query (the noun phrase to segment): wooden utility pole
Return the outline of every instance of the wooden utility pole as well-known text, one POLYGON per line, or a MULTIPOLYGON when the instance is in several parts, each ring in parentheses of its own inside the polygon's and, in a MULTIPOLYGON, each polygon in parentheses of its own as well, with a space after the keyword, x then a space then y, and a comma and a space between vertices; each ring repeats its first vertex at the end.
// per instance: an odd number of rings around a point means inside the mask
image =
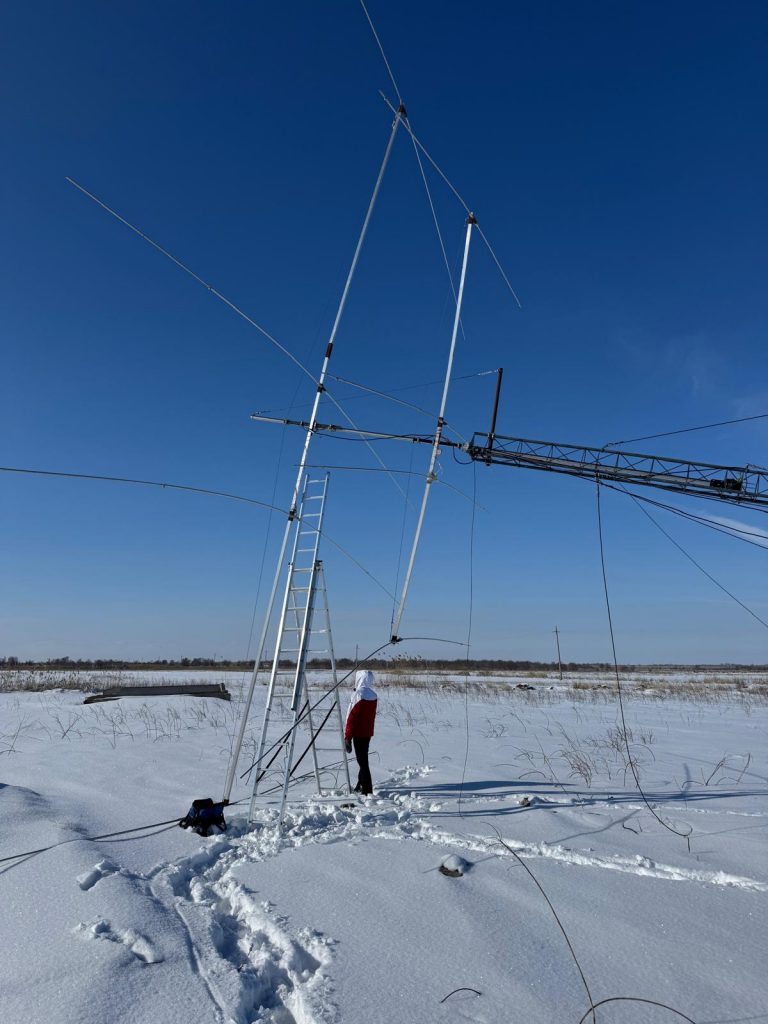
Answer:
POLYGON ((557 651, 557 655, 559 674, 560 681, 562 681, 563 676, 562 669, 561 654, 560 650, 559 637, 559 631, 557 625, 555 626, 554 632, 556 639, 557 651))

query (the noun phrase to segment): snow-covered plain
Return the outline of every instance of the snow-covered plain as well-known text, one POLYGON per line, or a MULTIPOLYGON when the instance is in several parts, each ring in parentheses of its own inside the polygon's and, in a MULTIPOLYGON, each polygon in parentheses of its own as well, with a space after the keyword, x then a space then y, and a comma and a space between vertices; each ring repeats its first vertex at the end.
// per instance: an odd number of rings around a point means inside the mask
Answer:
MULTIPOLYGON (((757 676, 688 676, 635 674, 628 683, 626 706, 631 746, 646 793, 661 818, 688 839, 665 829, 643 805, 626 764, 614 694, 602 678, 472 678, 465 695, 462 677, 412 677, 382 688, 372 764, 376 796, 360 804, 312 797, 309 782, 293 787, 285 831, 277 834, 275 796, 261 797, 256 824, 247 827, 243 803, 230 809, 226 835, 204 839, 173 826, 152 835, 96 841, 78 838, 182 816, 195 796, 220 796, 238 704, 198 698, 148 697, 84 706, 78 690, 0 692, 0 856, 63 842, 46 853, 0 864, 2 1019, 20 1024, 230 1024, 273 1024, 509 1022, 578 1024, 591 1003, 562 933, 539 889, 510 851, 515 851, 544 888, 576 952, 593 1001, 630 996, 665 1002, 699 1024, 768 1021, 768 855, 768 694, 757 676), (443 862, 463 874, 449 877, 438 870, 443 862)), ((615 1001, 595 1010, 599 1024, 652 1024, 683 1019, 649 1004, 615 1001)), ((237 697, 241 676, 192 673, 196 681, 226 681, 237 697)), ((250 792, 243 781, 233 797, 250 792)))

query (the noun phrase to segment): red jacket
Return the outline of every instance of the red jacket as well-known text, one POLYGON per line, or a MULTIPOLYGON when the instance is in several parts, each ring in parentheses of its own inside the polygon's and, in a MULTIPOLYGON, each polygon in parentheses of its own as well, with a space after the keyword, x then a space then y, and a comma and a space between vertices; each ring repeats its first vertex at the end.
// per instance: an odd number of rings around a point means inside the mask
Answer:
POLYGON ((346 741, 354 738, 371 738, 374 733, 374 724, 377 707, 377 700, 360 699, 350 709, 347 716, 344 737, 346 741))

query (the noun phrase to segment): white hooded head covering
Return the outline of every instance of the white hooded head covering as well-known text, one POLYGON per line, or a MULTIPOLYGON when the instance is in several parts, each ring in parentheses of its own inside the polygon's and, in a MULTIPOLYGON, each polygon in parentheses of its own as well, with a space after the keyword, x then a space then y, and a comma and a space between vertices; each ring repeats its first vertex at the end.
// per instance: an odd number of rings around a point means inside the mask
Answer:
POLYGON ((374 673, 369 670, 358 670, 356 674, 356 688, 350 703, 350 707, 362 700, 377 700, 377 694, 373 688, 374 678, 374 673))

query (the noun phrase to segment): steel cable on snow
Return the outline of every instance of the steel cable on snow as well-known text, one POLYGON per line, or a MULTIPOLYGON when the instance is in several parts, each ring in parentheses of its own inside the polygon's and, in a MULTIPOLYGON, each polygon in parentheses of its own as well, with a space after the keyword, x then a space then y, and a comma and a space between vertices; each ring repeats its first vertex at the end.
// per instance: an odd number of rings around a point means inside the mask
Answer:
MULTIPOLYGON (((114 841, 128 841, 114 837, 129 836, 136 832, 148 833, 144 835, 133 835, 133 839, 141 839, 156 835, 178 826, 180 820, 178 816, 172 819, 96 835, 80 835, 53 843, 43 847, 6 856, 0 858, 0 864, 29 857, 77 842, 98 842, 114 839, 114 841), (153 828, 157 831, 147 832, 153 828)), ((234 807, 245 801, 242 799, 228 802, 225 806, 234 807)))

